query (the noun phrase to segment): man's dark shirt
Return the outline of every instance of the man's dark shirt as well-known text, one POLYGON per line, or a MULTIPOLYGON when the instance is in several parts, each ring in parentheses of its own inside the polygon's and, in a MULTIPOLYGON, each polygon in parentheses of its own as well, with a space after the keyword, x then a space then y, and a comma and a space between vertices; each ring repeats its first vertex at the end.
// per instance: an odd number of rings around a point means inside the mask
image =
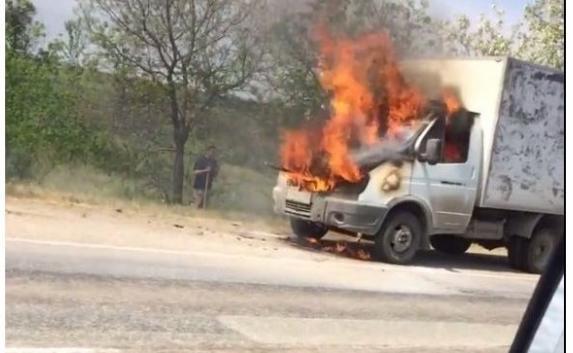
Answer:
POLYGON ((218 175, 218 163, 214 158, 210 158, 205 156, 202 156, 195 162, 193 170, 205 170, 208 166, 212 170, 208 173, 195 174, 195 177, 193 187, 195 189, 204 190, 207 179, 207 174, 209 177, 208 189, 210 189, 213 183, 214 178, 218 175))

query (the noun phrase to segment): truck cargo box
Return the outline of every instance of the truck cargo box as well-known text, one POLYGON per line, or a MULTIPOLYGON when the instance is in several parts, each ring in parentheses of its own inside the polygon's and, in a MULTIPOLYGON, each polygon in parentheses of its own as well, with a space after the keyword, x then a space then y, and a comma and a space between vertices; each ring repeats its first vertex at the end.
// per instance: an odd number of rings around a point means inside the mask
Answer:
POLYGON ((480 114, 479 121, 483 129, 484 145, 481 181, 475 206, 482 207, 559 214, 563 214, 564 192, 564 75, 559 71, 510 58, 485 58, 481 59, 433 59, 411 60, 403 63, 407 78, 421 86, 428 95, 437 94, 439 89, 449 85, 456 90, 466 108, 480 114))

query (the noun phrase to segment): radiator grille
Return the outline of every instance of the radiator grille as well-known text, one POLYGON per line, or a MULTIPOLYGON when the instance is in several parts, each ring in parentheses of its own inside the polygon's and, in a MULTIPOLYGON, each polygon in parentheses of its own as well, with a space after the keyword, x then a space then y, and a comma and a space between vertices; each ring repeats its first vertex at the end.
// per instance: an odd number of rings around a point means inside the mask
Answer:
POLYGON ((285 207, 285 212, 291 214, 304 217, 306 218, 310 218, 311 210, 311 205, 295 201, 290 200, 286 200, 285 207))

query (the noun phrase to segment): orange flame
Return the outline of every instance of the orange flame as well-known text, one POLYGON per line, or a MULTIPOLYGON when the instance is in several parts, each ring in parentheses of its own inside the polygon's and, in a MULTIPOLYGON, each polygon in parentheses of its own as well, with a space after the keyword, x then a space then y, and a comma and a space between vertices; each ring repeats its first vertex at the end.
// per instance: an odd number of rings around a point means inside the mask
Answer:
MULTIPOLYGON (((419 119, 426 100, 418 88, 408 84, 399 69, 388 33, 368 34, 357 39, 343 38, 333 38, 326 30, 317 30, 315 36, 320 49, 319 68, 320 82, 323 88, 331 97, 331 116, 319 131, 307 129, 289 131, 284 134, 281 149, 281 161, 283 168, 289 171, 289 182, 311 191, 329 191, 339 182, 357 183, 364 177, 363 173, 350 156, 350 148, 372 145, 384 136, 393 135, 399 127, 419 119)), ((444 96, 448 109, 455 106, 444 96)))
POLYGON ((444 88, 442 91, 442 97, 443 101, 445 104, 447 112, 450 116, 454 113, 458 111, 462 108, 462 106, 461 102, 456 94, 453 89, 448 87, 449 88, 444 88))

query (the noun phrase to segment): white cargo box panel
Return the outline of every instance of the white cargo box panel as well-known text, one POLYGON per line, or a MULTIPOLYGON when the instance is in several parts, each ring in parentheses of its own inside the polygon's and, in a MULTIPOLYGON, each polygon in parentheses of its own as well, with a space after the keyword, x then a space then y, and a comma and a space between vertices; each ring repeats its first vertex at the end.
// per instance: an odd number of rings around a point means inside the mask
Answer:
POLYGON ((483 149, 481 179, 476 206, 485 207, 562 214, 564 191, 564 75, 558 71, 505 57, 438 59, 422 59, 408 60, 402 63, 407 80, 419 86, 430 97, 439 97, 443 87, 450 87, 456 90, 465 108, 480 115, 477 121, 483 129, 483 149))
POLYGON ((482 195, 481 206, 486 207, 563 214, 564 196, 564 75, 554 70, 513 59, 508 59, 506 66, 497 122, 487 176, 485 189, 482 195))

